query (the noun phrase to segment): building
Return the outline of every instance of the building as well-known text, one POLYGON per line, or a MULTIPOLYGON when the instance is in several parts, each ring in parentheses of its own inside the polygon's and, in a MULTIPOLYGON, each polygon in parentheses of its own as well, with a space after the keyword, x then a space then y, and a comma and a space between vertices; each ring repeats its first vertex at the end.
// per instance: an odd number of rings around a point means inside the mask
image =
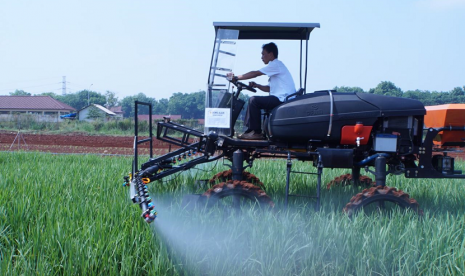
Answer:
POLYGON ((68 114, 77 110, 72 107, 49 96, 0 96, 0 120, 13 120, 17 115, 28 114, 36 115, 37 120, 42 121, 63 121, 60 117, 62 115, 68 114))
POLYGON ((122 120, 124 112, 122 110, 122 106, 114 106, 116 107, 112 107, 108 109, 117 115, 116 116, 117 118, 121 118, 122 120))
POLYGON ((80 121, 93 121, 97 119, 102 119, 106 121, 110 120, 111 119, 116 118, 116 114, 115 113, 100 105, 96 104, 91 104, 83 108, 78 111, 78 117, 80 121))

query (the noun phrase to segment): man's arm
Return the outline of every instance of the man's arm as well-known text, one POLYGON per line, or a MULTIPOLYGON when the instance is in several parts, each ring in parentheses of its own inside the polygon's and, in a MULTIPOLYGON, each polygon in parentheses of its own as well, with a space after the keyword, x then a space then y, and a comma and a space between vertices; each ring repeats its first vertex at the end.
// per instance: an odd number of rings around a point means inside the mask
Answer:
POLYGON ((258 71, 251 71, 247 73, 244 73, 246 74, 235 76, 239 79, 237 80, 246 80, 258 77, 258 76, 265 75, 262 72, 258 71))
MULTIPOLYGON (((230 78, 236 77, 238 81, 239 80, 245 80, 254 78, 265 74, 258 70, 256 71, 251 71, 242 75, 233 76, 235 75, 232 72, 227 74, 227 77, 230 78)), ((250 84, 249 85, 255 88, 259 88, 261 90, 265 92, 270 92, 270 87, 268 86, 256 84, 255 82, 250 82, 250 84)))
POLYGON ((257 88, 264 92, 270 92, 270 86, 266 85, 261 85, 254 82, 249 82, 249 86, 254 87, 252 88, 257 88))

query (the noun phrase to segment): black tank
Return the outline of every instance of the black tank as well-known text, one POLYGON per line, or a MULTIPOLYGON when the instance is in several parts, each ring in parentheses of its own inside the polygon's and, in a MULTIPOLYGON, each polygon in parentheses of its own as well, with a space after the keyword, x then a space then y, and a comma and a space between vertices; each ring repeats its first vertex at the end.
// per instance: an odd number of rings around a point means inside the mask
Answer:
POLYGON ((419 101, 411 99, 385 96, 367 93, 341 93, 332 91, 333 105, 333 111, 331 131, 329 137, 331 101, 329 91, 317 91, 319 92, 310 93, 288 101, 280 105, 272 110, 269 122, 266 122, 266 130, 271 135, 271 140, 301 142, 307 142, 310 140, 319 141, 323 141, 331 143, 339 143, 341 136, 341 130, 343 126, 350 125, 354 125, 359 122, 363 123, 366 126, 372 126, 379 118, 388 117, 395 117, 425 115, 426 111, 423 104, 419 101))

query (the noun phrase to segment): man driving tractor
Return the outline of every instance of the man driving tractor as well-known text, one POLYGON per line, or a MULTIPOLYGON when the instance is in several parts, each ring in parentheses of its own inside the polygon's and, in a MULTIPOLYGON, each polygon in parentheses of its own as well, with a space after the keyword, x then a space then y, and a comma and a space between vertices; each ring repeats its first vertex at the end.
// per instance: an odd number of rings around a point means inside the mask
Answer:
POLYGON ((270 96, 254 96, 250 98, 245 118, 245 125, 247 126, 247 130, 242 134, 237 136, 240 139, 255 140, 260 140, 264 139, 261 127, 261 109, 271 110, 282 103, 288 95, 295 93, 295 85, 292 77, 287 67, 278 58, 278 50, 277 45, 271 42, 262 46, 262 61, 267 65, 261 69, 236 76, 232 73, 227 74, 228 79, 245 80, 251 79, 263 75, 267 75, 269 78, 269 85, 261 85, 250 81, 249 86, 260 89, 265 92, 269 92, 270 96))

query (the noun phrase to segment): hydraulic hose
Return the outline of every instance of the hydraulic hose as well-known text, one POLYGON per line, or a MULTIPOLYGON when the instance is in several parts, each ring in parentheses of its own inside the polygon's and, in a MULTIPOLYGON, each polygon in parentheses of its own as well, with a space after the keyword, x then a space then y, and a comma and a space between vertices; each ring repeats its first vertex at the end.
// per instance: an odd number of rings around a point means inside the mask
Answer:
POLYGON ((161 167, 157 164, 155 165, 150 167, 145 169, 146 170, 141 171, 140 174, 142 176, 149 176, 154 174, 157 173, 160 168, 161 167))
POLYGON ((390 155, 386 153, 378 153, 376 154, 375 154, 366 158, 359 162, 354 165, 359 166, 363 166, 367 164, 375 159, 380 156, 383 156, 387 158, 391 156, 390 155))

